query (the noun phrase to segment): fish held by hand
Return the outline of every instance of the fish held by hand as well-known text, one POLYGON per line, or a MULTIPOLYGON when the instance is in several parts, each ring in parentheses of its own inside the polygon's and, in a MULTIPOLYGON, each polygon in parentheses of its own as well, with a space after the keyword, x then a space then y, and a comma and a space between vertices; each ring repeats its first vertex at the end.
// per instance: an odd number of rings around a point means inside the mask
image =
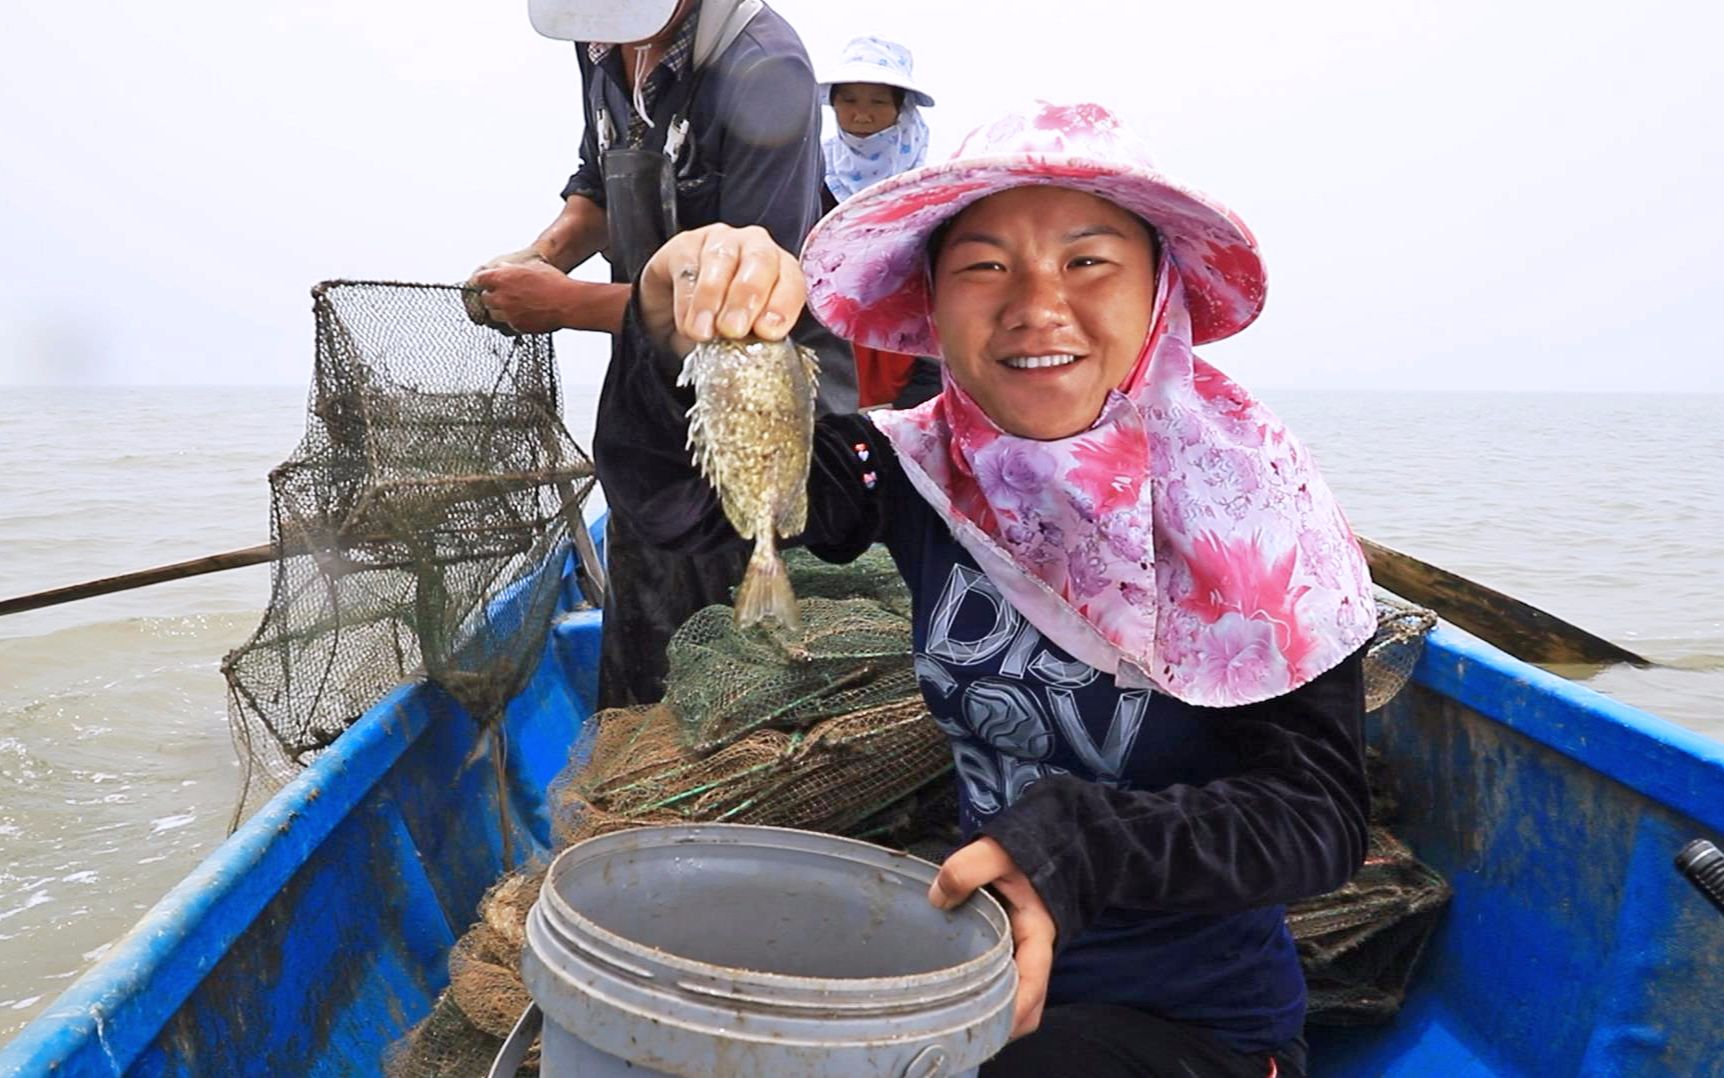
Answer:
POLYGON ((800 629, 799 611, 776 540, 796 536, 805 530, 818 368, 814 353, 789 340, 765 341, 751 338, 714 340, 697 345, 686 357, 677 385, 694 387, 696 402, 690 410, 688 444, 701 471, 717 492, 727 518, 741 538, 754 540, 755 546, 733 604, 739 629, 770 621, 792 630, 800 629))

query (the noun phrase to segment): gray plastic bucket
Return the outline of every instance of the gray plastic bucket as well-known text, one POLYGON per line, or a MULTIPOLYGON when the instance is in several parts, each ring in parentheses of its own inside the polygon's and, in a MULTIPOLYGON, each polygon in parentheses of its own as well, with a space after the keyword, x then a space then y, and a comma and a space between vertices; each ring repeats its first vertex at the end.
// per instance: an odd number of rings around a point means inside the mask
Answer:
POLYGON ((586 840, 559 855, 528 918, 522 973, 543 1017, 542 1071, 553 1078, 657 1075, 708 1076, 866 1075, 921 1078, 967 1075, 1004 1045, 1009 1033, 1016 980, 1008 922, 999 904, 984 892, 954 912, 937 911, 925 899, 937 867, 867 843, 788 829, 734 825, 685 825, 635 829, 586 840))

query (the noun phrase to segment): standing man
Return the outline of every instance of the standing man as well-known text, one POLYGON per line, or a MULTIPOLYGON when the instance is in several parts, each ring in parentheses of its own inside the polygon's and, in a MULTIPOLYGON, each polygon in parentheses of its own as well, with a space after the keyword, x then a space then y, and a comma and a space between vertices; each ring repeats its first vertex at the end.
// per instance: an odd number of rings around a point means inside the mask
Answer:
MULTIPOLYGON (((641 433, 610 421, 621 386, 619 351, 630 346, 619 333, 633 282, 652 253, 676 232, 721 222, 735 226, 760 225, 784 248, 797 252, 819 214, 823 169, 818 96, 809 58, 793 28, 760 0, 529 0, 533 27, 546 36, 576 42, 583 85, 584 128, 579 168, 563 189, 564 209, 529 248, 487 262, 469 282, 480 290, 475 317, 523 333, 582 328, 613 334, 612 360, 600 397, 593 443, 600 483, 611 483, 610 462, 640 450, 641 433), (567 272, 602 250, 611 264, 611 285, 572 280, 567 272)), ((727 603, 749 555, 743 543, 693 554, 667 554, 642 541, 630 514, 612 511, 607 535, 608 591, 600 675, 600 707, 651 703, 662 697, 668 639, 689 615, 707 604, 727 603)), ((809 317, 794 335, 821 355, 820 409, 823 413, 855 410, 855 369, 849 348, 809 317)), ((650 492, 634 492, 626 503, 652 513, 650 492)))

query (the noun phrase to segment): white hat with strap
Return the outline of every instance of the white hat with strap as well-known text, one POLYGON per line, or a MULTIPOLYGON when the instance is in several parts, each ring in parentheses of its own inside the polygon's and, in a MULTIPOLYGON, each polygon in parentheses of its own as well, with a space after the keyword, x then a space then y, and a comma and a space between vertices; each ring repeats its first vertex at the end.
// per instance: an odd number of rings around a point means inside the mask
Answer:
POLYGON ((935 99, 916 84, 913 77, 913 58, 909 49, 899 43, 875 36, 854 38, 847 44, 837 65, 820 73, 820 88, 824 99, 834 86, 849 83, 879 84, 900 88, 906 91, 919 107, 932 107, 935 99))

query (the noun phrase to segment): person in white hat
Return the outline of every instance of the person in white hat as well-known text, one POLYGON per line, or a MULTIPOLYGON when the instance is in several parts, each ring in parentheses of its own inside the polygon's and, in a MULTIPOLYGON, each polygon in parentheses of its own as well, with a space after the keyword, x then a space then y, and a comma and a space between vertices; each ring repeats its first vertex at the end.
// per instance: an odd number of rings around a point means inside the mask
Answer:
MULTIPOLYGON (((825 167, 823 205, 828 211, 868 186, 924 164, 930 133, 920 110, 934 105, 934 98, 914 81, 912 54, 907 47, 884 38, 869 36, 851 39, 835 66, 824 72, 819 88, 834 112, 837 131, 822 144, 825 167)), ((859 406, 914 407, 939 392, 939 365, 926 357, 878 349, 853 342, 859 406)))
MULTIPOLYGON (((915 410, 824 417, 816 423, 804 546, 827 561, 847 562, 875 541, 886 544, 912 595, 912 651, 927 710, 952 743, 961 827, 969 841, 944 861, 929 901, 947 909, 990 884, 1009 906, 1019 979, 1011 1042, 981 1075, 1298 1077, 1306 1072, 1306 987, 1284 904, 1342 886, 1365 857, 1369 797, 1363 756, 1364 658, 1377 618, 1361 548, 1307 451, 1270 410, 1193 350, 1246 329, 1265 303, 1265 270, 1251 231, 1221 204, 1161 173, 1114 115, 1096 105, 1045 106, 978 128, 952 159, 879 182, 840 205, 808 237, 800 261, 756 230, 708 229, 674 238, 645 267, 628 327, 644 360, 624 375, 618 406, 672 447, 687 427, 671 382, 683 351, 715 336, 781 337, 806 306, 841 335, 866 345, 941 357, 946 373, 941 394, 915 410)), ((717 499, 682 451, 630 460, 654 543, 695 548, 730 533, 717 499)))
MULTIPOLYGON (((541 34, 575 43, 583 83, 580 165, 562 190, 562 212, 528 248, 493 259, 471 276, 473 316, 513 331, 536 333, 566 328, 618 333, 632 282, 649 256, 678 231, 714 224, 761 227, 779 245, 795 251, 820 214, 819 108, 811 62, 793 27, 759 0, 529 0, 531 23, 541 34), (602 250, 611 265, 611 284, 574 280, 568 272, 602 250)), ((749 554, 743 543, 671 555, 636 539, 623 477, 610 473, 612 460, 633 451, 630 428, 617 426, 614 376, 629 365, 628 341, 616 335, 597 414, 595 462, 605 491, 624 494, 623 508, 611 511, 607 555, 609 582, 600 675, 600 704, 605 707, 652 703, 662 695, 668 639, 691 614, 709 604, 727 602, 749 554)), ((851 351, 810 317, 796 333, 821 356, 820 406, 823 411, 855 410, 855 382, 851 351)))
POLYGON ((825 185, 831 197, 828 208, 881 180, 924 164, 930 132, 920 110, 934 106, 934 98, 914 82, 912 53, 906 46, 880 37, 866 36, 849 41, 836 65, 821 73, 820 91, 834 111, 838 131, 822 144, 825 166, 825 185))

